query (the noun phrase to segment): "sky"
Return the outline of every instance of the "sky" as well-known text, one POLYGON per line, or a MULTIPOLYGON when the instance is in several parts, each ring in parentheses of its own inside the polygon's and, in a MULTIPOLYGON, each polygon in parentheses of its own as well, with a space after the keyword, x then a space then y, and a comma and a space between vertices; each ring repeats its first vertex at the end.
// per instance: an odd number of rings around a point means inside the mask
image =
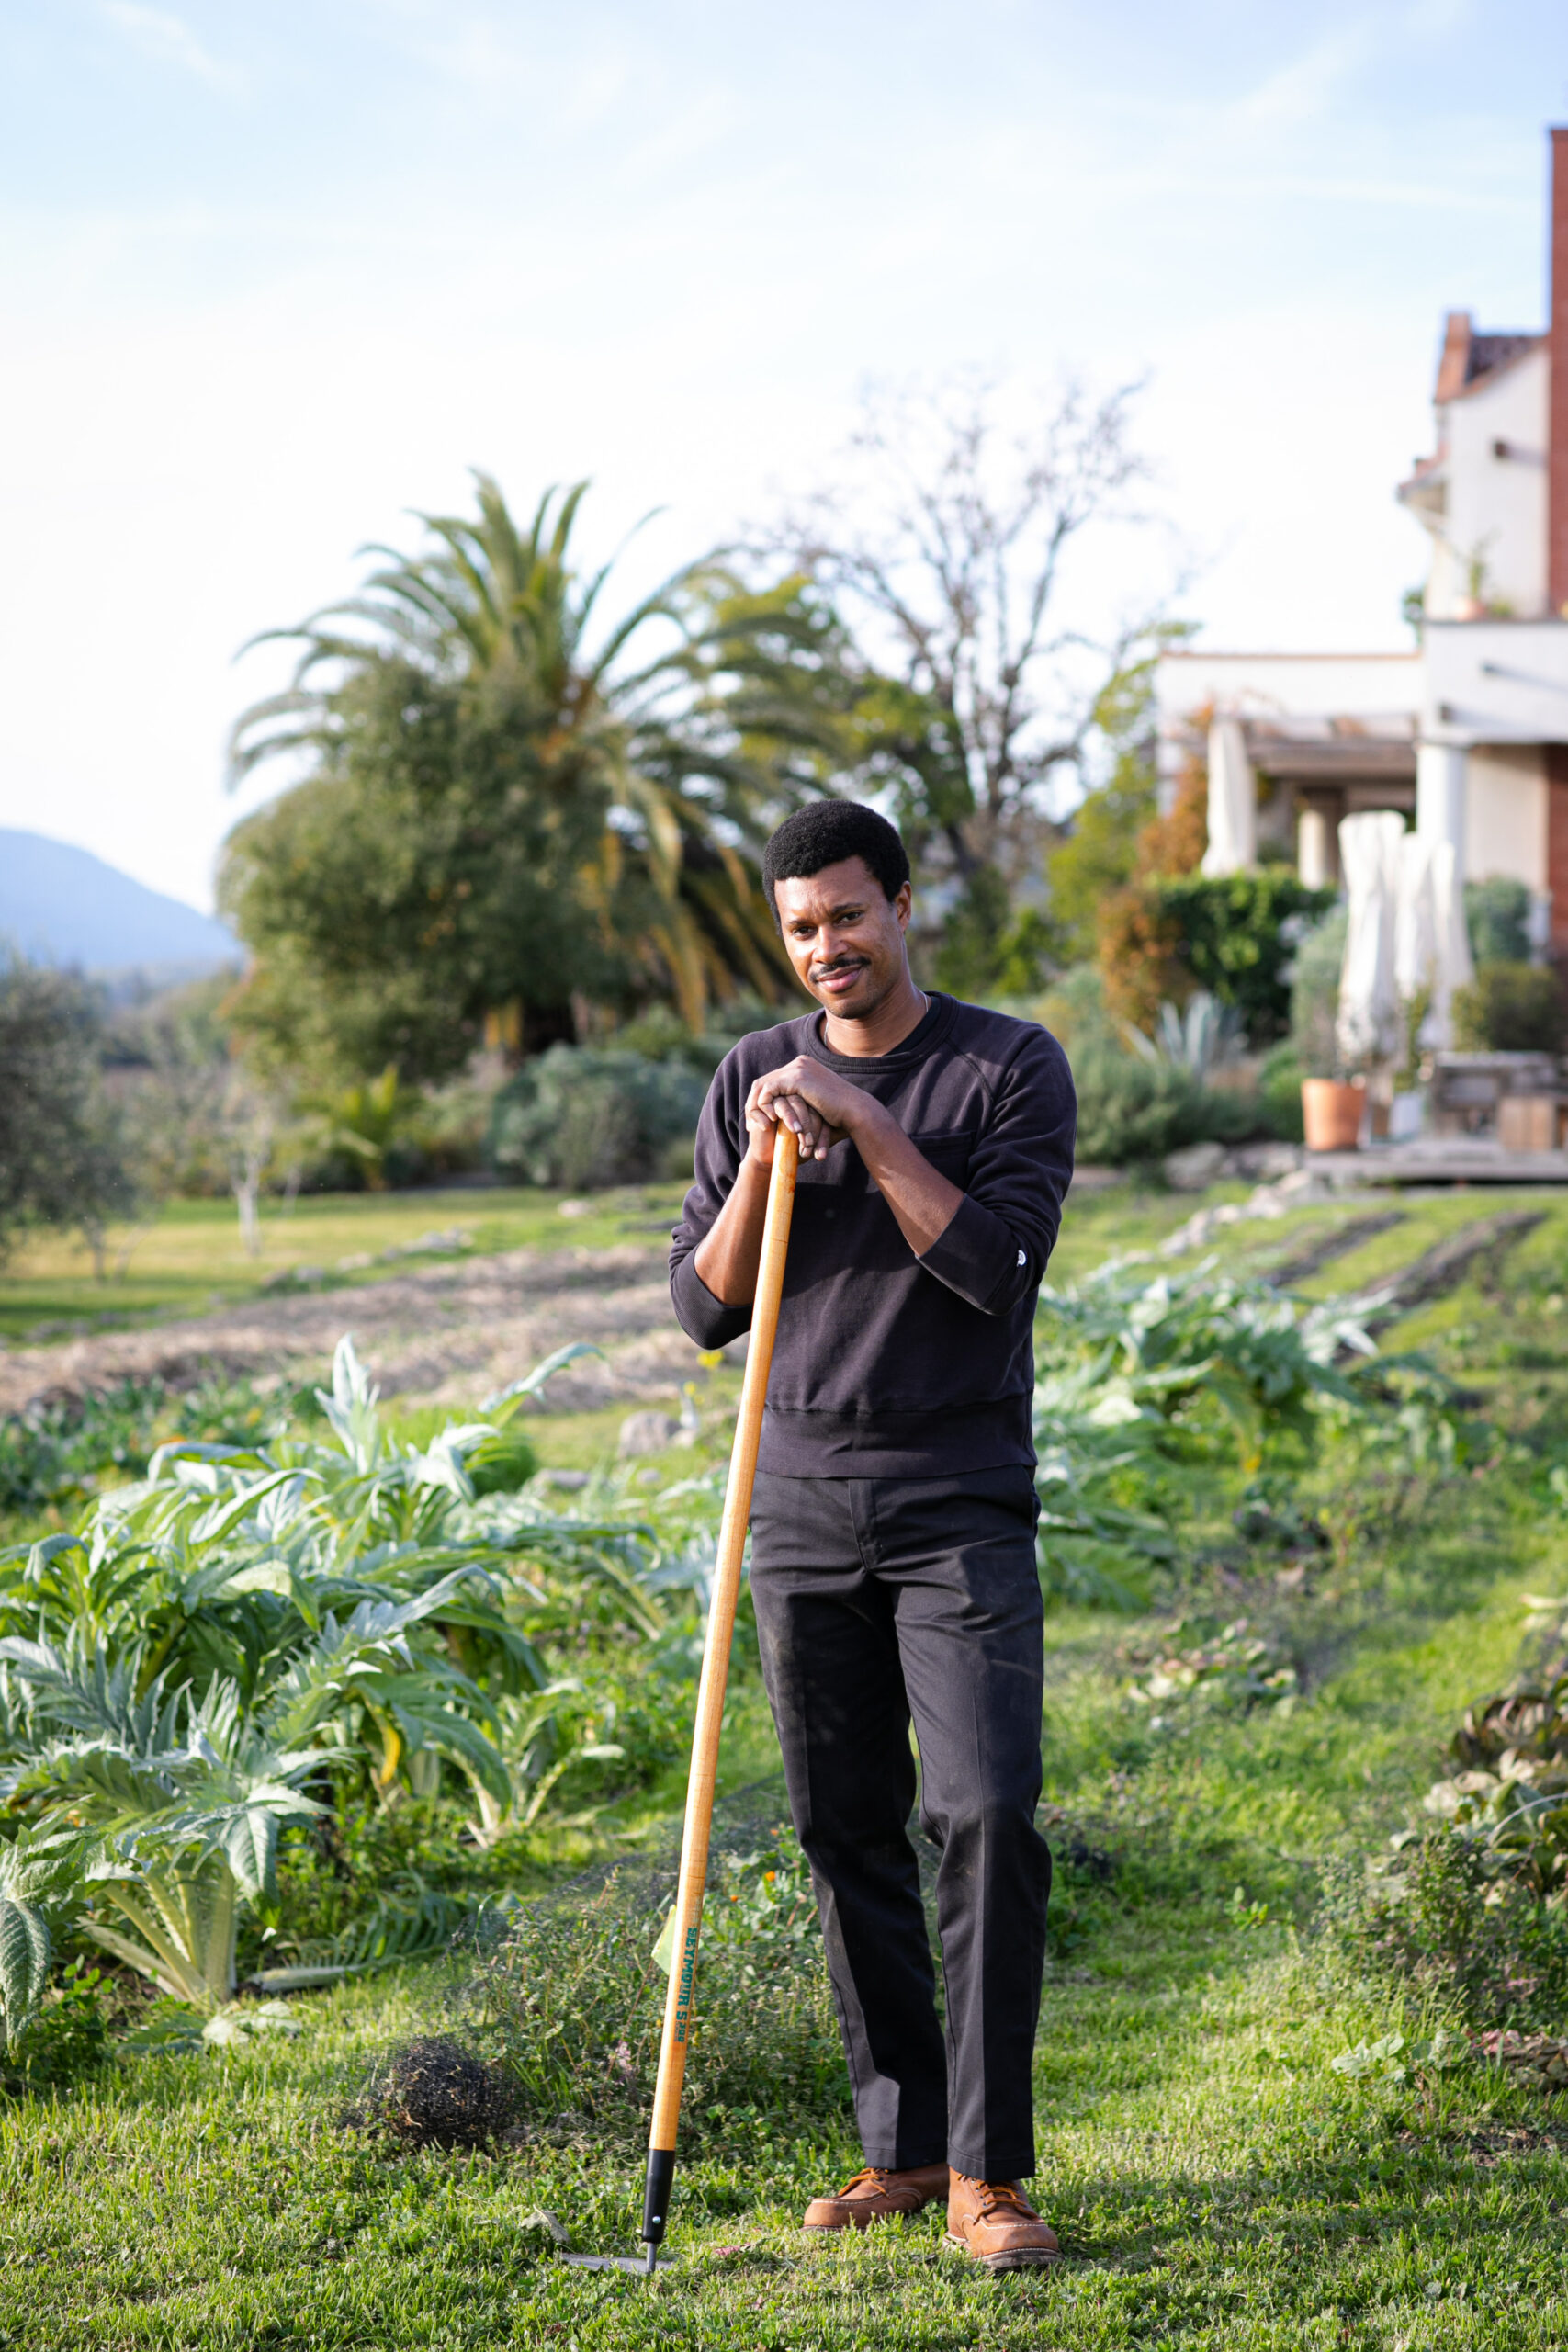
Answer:
POLYGON ((1134 434, 1152 469, 1140 499, 1158 524, 1120 540, 1083 593, 1123 610, 1172 595, 1212 647, 1379 649, 1405 643, 1398 600, 1424 571, 1423 538, 1392 492, 1430 435, 1429 398, 1442 312, 1458 306, 1495 329, 1543 323, 1546 123, 1568 119, 1568 13, 1558 0, 797 0, 785 11, 728 1, 349 0, 0 0, 0 821, 65 839, 204 909, 223 833, 281 775, 226 794, 222 746, 238 711, 281 681, 281 650, 239 649, 353 588, 365 542, 418 543, 411 511, 459 509, 479 465, 525 509, 549 482, 590 477, 589 549, 607 554, 649 508, 661 510, 627 559, 628 593, 832 475, 864 385, 981 371, 1017 396, 1075 375, 1102 388, 1140 379, 1134 434))

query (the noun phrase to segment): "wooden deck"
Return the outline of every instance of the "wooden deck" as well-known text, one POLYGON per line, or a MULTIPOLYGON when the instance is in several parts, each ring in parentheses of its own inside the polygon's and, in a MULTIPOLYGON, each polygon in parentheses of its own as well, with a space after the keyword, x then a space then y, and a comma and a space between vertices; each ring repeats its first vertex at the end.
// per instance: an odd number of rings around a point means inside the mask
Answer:
POLYGON ((1397 1144, 1379 1143, 1359 1150, 1303 1153, 1303 1167, 1337 1185, 1568 1185, 1568 1150, 1509 1151, 1491 1137, 1432 1136, 1397 1144))

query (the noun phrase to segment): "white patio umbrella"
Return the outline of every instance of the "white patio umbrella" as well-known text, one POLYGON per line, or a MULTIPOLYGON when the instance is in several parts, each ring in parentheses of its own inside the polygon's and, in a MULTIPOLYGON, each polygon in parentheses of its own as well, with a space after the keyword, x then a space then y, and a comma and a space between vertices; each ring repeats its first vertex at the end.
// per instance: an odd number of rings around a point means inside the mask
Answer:
POLYGON ((1438 958, 1431 841, 1412 831, 1402 833, 1397 848, 1397 878, 1394 931, 1394 978, 1398 998, 1407 1001, 1424 989, 1434 987, 1438 958))
POLYGON ((1425 989, 1430 997, 1418 1041, 1426 1047, 1445 1047, 1451 1043, 1451 1001, 1454 989, 1470 983, 1473 971, 1452 843, 1405 832, 1399 843, 1394 956, 1395 988, 1401 1000, 1407 1003, 1425 989))
POLYGON ((1463 906, 1462 888, 1454 843, 1438 840, 1431 849, 1431 874, 1436 953, 1431 1009, 1422 1030, 1421 1043, 1437 1049, 1452 1046, 1451 1000, 1456 989, 1471 985, 1475 976, 1463 906))
POLYGON ((1337 1030, 1339 1052, 1349 1068, 1364 1068, 1371 1062, 1391 1058, 1400 1046, 1400 1007, 1395 962, 1396 932, 1404 830, 1403 818, 1394 811, 1369 811, 1344 819, 1338 827, 1341 869, 1348 891, 1347 944, 1341 969, 1337 1030))
POLYGON ((1252 870, 1257 857, 1257 783, 1247 755, 1242 724, 1236 718, 1221 716, 1211 723, 1208 739, 1208 843, 1200 870, 1209 877, 1252 870))

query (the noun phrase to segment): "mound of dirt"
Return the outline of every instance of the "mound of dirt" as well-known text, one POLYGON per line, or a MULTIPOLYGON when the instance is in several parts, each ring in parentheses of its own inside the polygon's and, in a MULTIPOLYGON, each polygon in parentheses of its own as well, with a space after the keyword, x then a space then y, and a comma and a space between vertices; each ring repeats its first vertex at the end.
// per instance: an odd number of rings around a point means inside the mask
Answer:
POLYGON ((515 2097, 508 2077, 446 2036, 415 2038, 394 2051, 376 2068, 358 2107, 344 2117, 345 2125, 384 2130, 408 2145, 450 2147, 485 2145, 505 2129, 514 2111, 515 2097))

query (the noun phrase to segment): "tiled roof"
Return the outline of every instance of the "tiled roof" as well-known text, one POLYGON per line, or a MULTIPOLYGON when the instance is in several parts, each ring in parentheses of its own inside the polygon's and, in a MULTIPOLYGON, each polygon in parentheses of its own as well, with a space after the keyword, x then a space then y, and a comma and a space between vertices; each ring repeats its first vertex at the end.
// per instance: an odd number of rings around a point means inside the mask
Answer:
POLYGON ((1439 406, 1464 394, 1483 379, 1500 370, 1546 341, 1542 334, 1520 331, 1477 333, 1468 311, 1453 311, 1447 314, 1434 399, 1439 406))
POLYGON ((1520 331, 1477 334, 1472 336, 1465 382, 1467 386, 1483 375, 1495 371, 1545 341, 1543 334, 1520 331))

